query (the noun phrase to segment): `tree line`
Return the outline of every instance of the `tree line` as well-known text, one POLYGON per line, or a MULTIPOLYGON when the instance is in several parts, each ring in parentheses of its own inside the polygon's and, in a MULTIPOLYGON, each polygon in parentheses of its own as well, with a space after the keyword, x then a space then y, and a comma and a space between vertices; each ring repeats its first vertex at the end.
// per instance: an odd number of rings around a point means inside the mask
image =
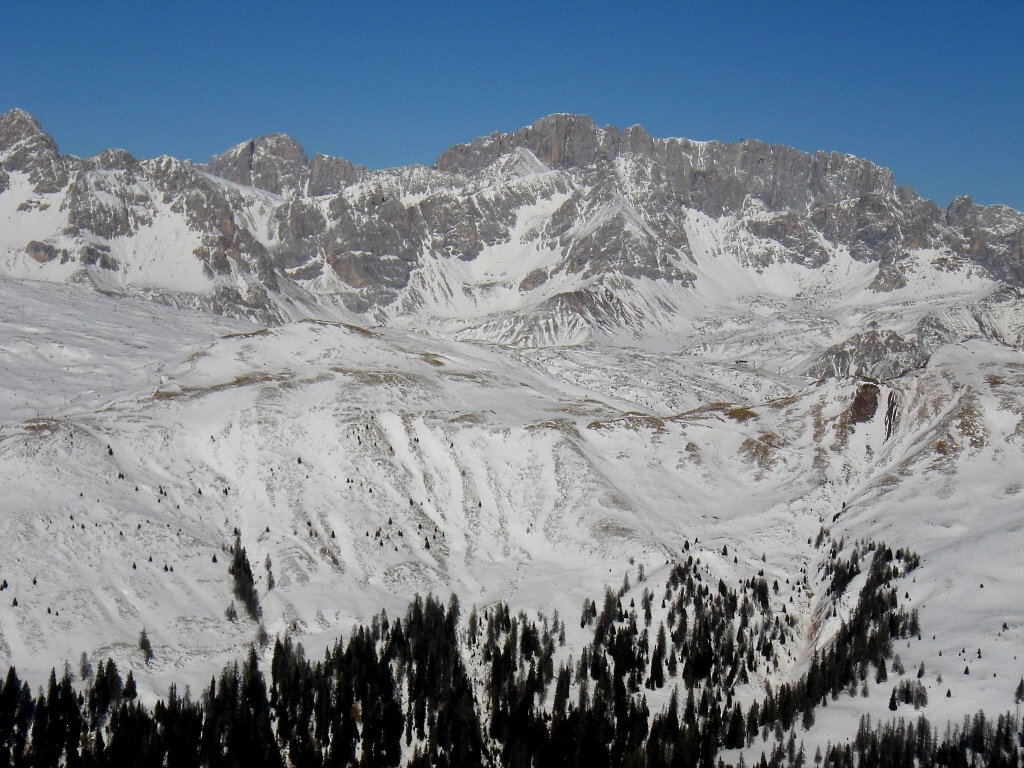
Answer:
MULTIPOLYGON (((724 750, 751 749, 757 735, 777 734, 775 746, 759 760, 765 766, 803 766, 811 760, 795 742, 796 729, 813 727, 816 708, 885 676, 896 641, 919 635, 918 616, 900 605, 895 582, 917 567, 917 555, 862 541, 845 557, 842 543, 833 543, 824 571, 827 599, 836 600, 863 574, 855 606, 801 677, 772 688, 745 708, 736 697, 737 687, 773 670, 795 638, 795 621, 776 581, 770 587, 763 571, 733 587, 712 578, 697 556, 688 555, 670 568, 662 589, 632 589, 627 579, 618 591, 607 589, 601 603, 585 601, 579 622, 593 634, 575 658, 562 652, 566 627, 558 617, 532 619, 500 603, 463 618, 458 599, 415 598, 399 619, 382 613, 313 660, 289 635, 277 639, 265 670, 254 648, 242 662, 228 666, 195 697, 174 687, 151 708, 140 703, 131 671, 125 679, 110 659, 92 671, 84 661, 77 687, 69 669, 35 694, 11 667, 0 691, 0 764, 16 766, 210 766, 460 766, 715 767, 724 750), (668 687, 672 691, 664 711, 651 713, 646 693, 668 687), (660 600, 662 620, 654 622, 654 604, 660 600)), ((993 723, 982 714, 940 737, 927 722, 862 725, 853 743, 831 746, 815 760, 826 765, 1020 765, 1019 716, 1003 715, 993 723)), ((237 540, 232 564, 245 610, 252 570, 237 540)), ((913 701, 917 690, 912 684, 894 687, 892 702, 913 701)))

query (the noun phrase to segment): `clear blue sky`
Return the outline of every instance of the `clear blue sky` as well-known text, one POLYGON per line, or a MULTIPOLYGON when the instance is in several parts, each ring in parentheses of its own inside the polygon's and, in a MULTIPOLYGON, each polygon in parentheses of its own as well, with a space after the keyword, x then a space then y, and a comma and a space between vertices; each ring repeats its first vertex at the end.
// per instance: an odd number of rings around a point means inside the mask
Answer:
POLYGON ((85 156, 115 145, 143 158, 166 154, 200 161, 250 137, 281 130, 300 140, 307 151, 338 155, 375 168, 419 162, 430 164, 447 146, 498 130, 513 130, 551 112, 584 112, 603 125, 644 125, 653 135, 726 140, 756 138, 809 150, 834 150, 860 155, 893 169, 899 184, 909 184, 944 207, 956 194, 969 193, 979 203, 1004 203, 1024 210, 1024 1, 1009 2, 572 2, 205 2, 0 0, 0 112, 18 106, 34 113, 64 152, 85 156))

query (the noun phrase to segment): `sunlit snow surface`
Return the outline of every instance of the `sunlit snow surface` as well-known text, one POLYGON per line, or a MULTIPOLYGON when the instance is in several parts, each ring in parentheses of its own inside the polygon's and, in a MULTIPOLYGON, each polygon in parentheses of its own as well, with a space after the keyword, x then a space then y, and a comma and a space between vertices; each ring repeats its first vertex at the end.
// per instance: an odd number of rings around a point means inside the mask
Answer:
MULTIPOLYGON (((975 711, 1004 712, 1024 671, 1024 355, 983 341, 948 346, 933 355, 926 369, 880 385, 879 408, 872 421, 842 428, 859 382, 811 380, 785 374, 799 368, 800 350, 827 343, 826 323, 851 324, 872 310, 865 291, 860 308, 789 323, 794 335, 780 334, 779 301, 798 318, 801 300, 780 269, 772 296, 717 310, 695 306, 690 333, 635 348, 626 343, 523 350, 390 329, 307 321, 270 329, 78 288, 0 279, 0 580, 0 661, 38 684, 53 665, 109 656, 134 672, 151 697, 173 682, 199 687, 254 640, 257 623, 224 618, 232 599, 228 551, 236 526, 254 569, 268 633, 291 632, 315 654, 381 609, 400 614, 414 593, 458 594, 465 609, 503 600, 532 614, 558 610, 570 628, 564 659, 588 639, 577 620, 584 597, 596 598, 644 565, 649 587, 659 594, 667 568, 688 539, 710 575, 733 585, 762 569, 783 586, 776 604, 798 614, 803 643, 772 677, 774 684, 795 677, 836 629, 844 612, 811 628, 821 595, 791 591, 805 567, 815 594, 822 553, 811 541, 824 523, 837 540, 873 539, 920 552, 923 565, 899 586, 904 605, 920 609, 922 640, 897 648, 910 676, 923 660, 933 723, 975 711), (147 669, 136 644, 145 627, 156 657, 147 669), (897 419, 888 438, 884 417, 891 392, 897 419)), ((893 675, 866 698, 845 696, 819 711, 807 745, 849 737, 863 711, 885 720, 893 675)), ((738 693, 746 703, 763 694, 761 678, 738 693)), ((666 703, 669 687, 647 695, 653 711, 666 703)), ((739 289, 721 272, 722 291, 739 289)))

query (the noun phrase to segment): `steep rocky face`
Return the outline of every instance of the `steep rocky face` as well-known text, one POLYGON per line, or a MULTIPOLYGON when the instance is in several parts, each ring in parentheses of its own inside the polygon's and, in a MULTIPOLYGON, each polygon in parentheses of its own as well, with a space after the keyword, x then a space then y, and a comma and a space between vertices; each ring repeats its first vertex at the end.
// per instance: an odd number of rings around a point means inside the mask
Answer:
POLYGON ((659 168, 659 181, 688 206, 712 216, 739 213, 746 198, 757 198, 768 210, 802 209, 839 203, 869 195, 893 195, 892 173, 860 158, 834 153, 804 153, 791 148, 747 140, 734 145, 717 142, 694 142, 684 139, 654 139, 638 125, 620 131, 613 127, 599 128, 589 117, 574 115, 553 115, 509 134, 496 133, 464 145, 455 145, 440 156, 435 165, 439 170, 473 175, 515 149, 524 147, 549 167, 564 169, 606 166, 618 158, 631 155, 646 158, 659 168))
POLYGON ((335 193, 347 186, 363 180, 367 175, 367 169, 362 166, 356 165, 345 159, 324 155, 317 153, 309 166, 305 195, 313 197, 335 193))
MULTIPOLYGON (((1024 215, 1002 206, 977 206, 963 196, 944 211, 907 187, 895 188, 890 171, 846 154, 801 151, 754 141, 727 143, 654 138, 641 128, 601 128, 585 116, 555 114, 511 133, 498 133, 447 149, 433 166, 371 171, 340 158, 307 154, 295 140, 278 133, 241 143, 200 166, 166 157, 143 162, 114 149, 83 161, 61 155, 31 115, 15 110, 0 117, 0 190, 22 223, 3 243, 8 258, 42 266, 45 279, 67 279, 69 264, 106 290, 144 290, 156 299, 274 323, 297 317, 355 313, 378 322, 444 329, 462 336, 525 346, 575 344, 601 337, 645 338, 716 326, 700 318, 708 301, 744 301, 760 292, 780 306, 798 296, 816 296, 813 316, 796 324, 815 336, 799 367, 812 375, 892 375, 922 365, 938 343, 980 335, 1018 344, 1007 319, 1021 303, 1018 294, 971 295, 968 321, 938 310, 930 325, 892 313, 880 325, 837 337, 843 324, 823 323, 849 289, 832 283, 835 274, 858 274, 857 285, 886 294, 942 284, 955 293, 959 284, 1024 287, 1024 215), (782 269, 788 276, 782 289, 764 277, 782 269)), ((696 339, 687 346, 718 349, 719 342, 696 339)))
POLYGON ((293 196, 298 192, 304 190, 309 161, 303 149, 296 141, 280 132, 242 143, 210 159, 205 168, 212 174, 246 186, 251 186, 285 196, 293 196))
POLYGON ((45 134, 36 119, 22 110, 15 109, 0 116, 0 167, 5 173, 0 179, 0 191, 7 189, 9 172, 15 171, 27 174, 33 185, 36 193, 42 194, 58 192, 67 184, 68 170, 66 160, 58 155, 56 145, 52 138, 45 134))
POLYGON ((974 204, 968 196, 961 196, 952 201, 944 216, 952 231, 954 251, 987 269, 995 278, 1018 287, 1024 286, 1024 214, 1004 206, 979 206, 974 204))
POLYGON ((203 168, 210 173, 241 185, 255 187, 289 198, 332 194, 366 177, 366 169, 344 159, 317 154, 311 162, 300 144, 284 134, 276 133, 242 143, 210 159, 203 168))
MULTIPOLYGON (((140 183, 145 176, 145 171, 136 159, 126 152, 119 150, 107 150, 83 162, 73 179, 62 203, 62 209, 68 212, 68 225, 63 232, 73 237, 89 234, 107 240, 128 236, 140 227, 152 225, 155 209, 154 203, 145 185, 140 183)), ((113 269, 116 262, 109 262, 104 268, 113 269)))

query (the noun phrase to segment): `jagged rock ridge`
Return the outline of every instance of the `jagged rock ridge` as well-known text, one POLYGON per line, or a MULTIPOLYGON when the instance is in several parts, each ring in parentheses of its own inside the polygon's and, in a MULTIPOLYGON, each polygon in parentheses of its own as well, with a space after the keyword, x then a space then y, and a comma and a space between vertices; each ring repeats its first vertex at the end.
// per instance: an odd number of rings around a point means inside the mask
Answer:
MULTIPOLYGON (((977 310, 967 332, 1018 344, 1017 327, 987 323, 982 315, 1005 315, 1020 299, 1016 290, 1024 285, 1024 215, 1003 206, 979 206, 960 196, 944 211, 906 187, 895 188, 890 171, 849 155, 798 150, 754 141, 727 143, 654 138, 641 128, 600 128, 586 116, 552 115, 511 133, 498 133, 447 149, 434 165, 372 171, 339 158, 307 155, 299 143, 280 133, 241 143, 200 166, 166 157, 141 161, 114 149, 85 160, 63 155, 32 117, 16 109, 0 117, 0 199, 12 222, 0 246, 5 273, 61 281, 86 279, 104 290, 142 293, 165 302, 273 323, 304 317, 364 319, 525 346, 578 344, 597 338, 643 339, 693 333, 696 307, 739 297, 711 292, 714 283, 737 284, 722 265, 734 261, 745 270, 746 296, 764 292, 790 300, 797 294, 826 296, 818 310, 829 312, 848 287, 837 285, 833 267, 845 259, 866 265, 870 291, 894 294, 959 274, 976 294, 982 279, 990 290, 966 302, 977 310), (789 271, 785 289, 764 279, 780 265, 789 271)), ((815 376, 857 371, 886 375, 922 364, 929 346, 920 325, 892 322, 877 335, 862 327, 820 341, 816 349, 828 359, 800 363, 815 376), (879 348, 888 359, 893 349, 901 363, 877 363, 879 348)), ((947 328, 940 310, 930 321, 944 339, 965 331, 963 322, 947 328)))

